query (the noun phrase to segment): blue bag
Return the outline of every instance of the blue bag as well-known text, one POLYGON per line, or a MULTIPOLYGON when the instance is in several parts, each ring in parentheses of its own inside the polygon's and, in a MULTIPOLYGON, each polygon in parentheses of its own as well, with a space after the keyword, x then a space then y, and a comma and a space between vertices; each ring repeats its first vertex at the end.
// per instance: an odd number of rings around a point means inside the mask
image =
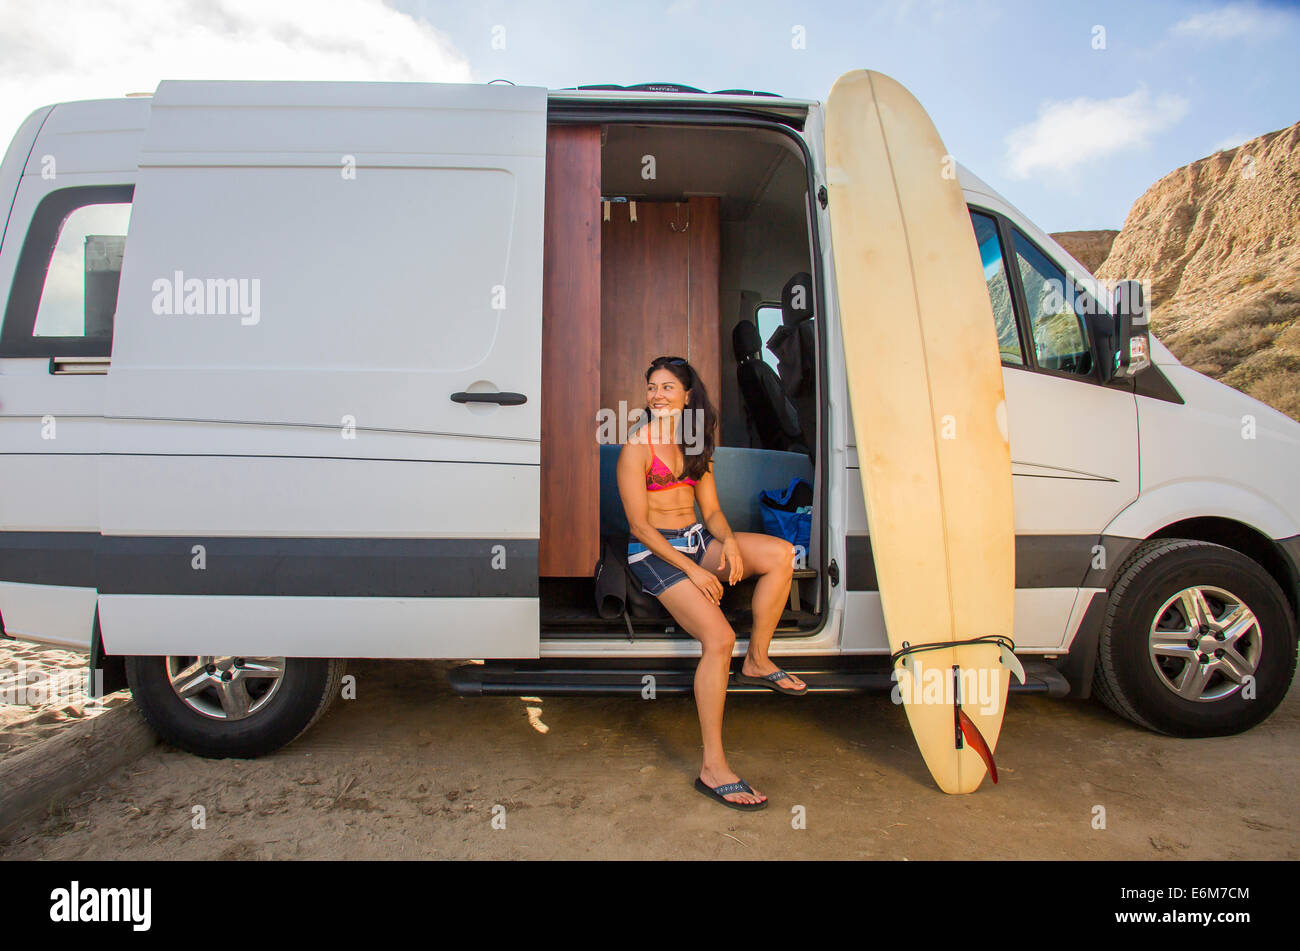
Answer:
POLYGON ((783 538, 795 546, 802 546, 803 552, 808 550, 810 539, 812 515, 810 508, 813 496, 812 486, 805 480, 796 475, 784 491, 774 490, 764 490, 759 495, 759 509, 765 533, 783 538), (809 509, 800 513, 799 508, 809 509))

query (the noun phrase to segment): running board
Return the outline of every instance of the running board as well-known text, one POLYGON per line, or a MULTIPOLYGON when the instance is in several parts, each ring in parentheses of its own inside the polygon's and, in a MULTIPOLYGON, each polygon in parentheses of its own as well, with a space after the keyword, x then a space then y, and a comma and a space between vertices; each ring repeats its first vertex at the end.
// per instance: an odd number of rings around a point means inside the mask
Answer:
MULTIPOLYGON (((661 660, 647 660, 635 666, 587 665, 577 661, 559 665, 553 662, 499 661, 465 665, 449 670, 448 681, 453 691, 460 696, 568 696, 613 695, 642 696, 652 684, 655 695, 680 695, 693 693, 694 666, 669 666, 661 660)), ((895 684, 888 669, 879 665, 871 668, 819 668, 781 659, 781 666, 807 683, 810 692, 833 694, 889 691, 895 684)), ((1055 666, 1043 661, 1022 660, 1027 680, 1023 685, 1011 678, 1010 693, 1066 697, 1071 687, 1055 666)), ((777 693, 765 687, 736 683, 733 676, 728 686, 728 693, 777 693)))

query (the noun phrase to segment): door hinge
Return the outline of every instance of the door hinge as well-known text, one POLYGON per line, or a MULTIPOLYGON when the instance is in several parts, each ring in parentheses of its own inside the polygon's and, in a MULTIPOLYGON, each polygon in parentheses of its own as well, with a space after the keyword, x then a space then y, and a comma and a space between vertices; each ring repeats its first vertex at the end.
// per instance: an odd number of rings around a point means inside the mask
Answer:
POLYGON ((824 185, 819 187, 817 194, 817 198, 821 208, 826 210, 828 203, 828 195, 826 187, 824 185))
POLYGON ((828 575, 831 582, 832 586, 838 586, 840 575, 838 566, 836 561, 832 559, 829 564, 828 569, 828 575))

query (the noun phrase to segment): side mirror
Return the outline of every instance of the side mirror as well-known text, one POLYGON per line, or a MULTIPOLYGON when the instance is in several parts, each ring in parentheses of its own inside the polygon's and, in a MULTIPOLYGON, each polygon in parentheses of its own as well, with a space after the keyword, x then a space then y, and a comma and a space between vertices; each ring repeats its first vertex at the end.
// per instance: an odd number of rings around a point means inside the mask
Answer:
POLYGON ((1116 320, 1117 332, 1117 345, 1111 357, 1108 376, 1113 379, 1130 379, 1151 365, 1149 326, 1143 282, 1132 280, 1118 282, 1112 292, 1112 314, 1116 320))

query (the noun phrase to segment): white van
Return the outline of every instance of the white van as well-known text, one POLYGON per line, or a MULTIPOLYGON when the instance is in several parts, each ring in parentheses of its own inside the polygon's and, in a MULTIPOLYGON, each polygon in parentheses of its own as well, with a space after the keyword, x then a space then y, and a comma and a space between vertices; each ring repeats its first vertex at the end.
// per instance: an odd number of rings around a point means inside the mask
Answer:
MULTIPOLYGON (((6 636, 87 649, 107 691, 129 685, 148 720, 172 744, 205 756, 252 756, 276 749, 308 729, 336 695, 345 657, 475 659, 450 674, 460 694, 641 694, 649 674, 658 693, 689 692, 698 645, 636 589, 596 588, 597 560, 617 576, 622 513, 599 423, 640 406, 646 365, 662 352, 690 358, 721 408, 716 478, 732 528, 763 531, 758 494, 802 478, 812 487, 810 536, 772 652, 818 691, 889 687, 888 654, 846 392, 825 184, 824 113, 819 103, 739 90, 711 93, 679 86, 545 88, 430 84, 163 82, 152 97, 66 103, 38 110, 21 126, 0 167, 4 228, 0 254, 0 614, 6 636)), ((1083 267, 978 178, 958 169, 988 278, 1005 367, 1018 536, 1014 641, 1030 676, 1017 690, 1100 698, 1130 720, 1173 736, 1239 733, 1271 714, 1294 676, 1300 529, 1300 427, 1284 415, 1184 367, 1152 338, 1153 365, 1130 377, 1112 370, 1131 342, 1108 313, 1061 309, 1059 290, 1097 289, 1083 267)), ((723 599, 744 652, 748 596, 744 582, 723 599)))

